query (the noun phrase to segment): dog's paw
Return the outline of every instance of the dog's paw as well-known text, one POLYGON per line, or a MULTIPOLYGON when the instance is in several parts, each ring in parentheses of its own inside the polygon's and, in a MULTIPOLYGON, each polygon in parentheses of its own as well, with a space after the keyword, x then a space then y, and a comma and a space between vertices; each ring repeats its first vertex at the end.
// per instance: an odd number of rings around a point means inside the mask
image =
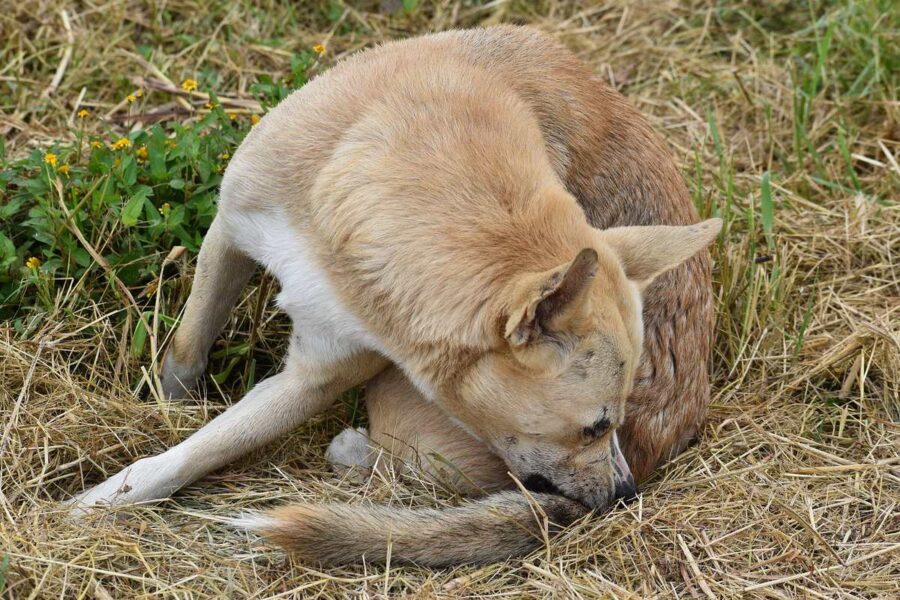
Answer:
POLYGON ((160 379, 163 397, 167 399, 174 399, 187 398, 189 394, 196 386, 198 380, 206 370, 206 363, 194 364, 183 364, 174 359, 174 352, 167 352, 165 356, 160 374, 160 379))
POLYGON ((101 483, 80 493, 63 504, 73 519, 81 519, 94 512, 98 509, 149 502, 167 498, 180 487, 170 465, 160 464, 159 457, 150 457, 138 461, 101 483))
POLYGON ((348 474, 354 479, 363 480, 369 471, 374 465, 374 456, 368 444, 369 440, 367 430, 361 427, 359 428, 347 428, 337 435, 331 442, 325 454, 326 459, 336 473, 344 475, 348 474))

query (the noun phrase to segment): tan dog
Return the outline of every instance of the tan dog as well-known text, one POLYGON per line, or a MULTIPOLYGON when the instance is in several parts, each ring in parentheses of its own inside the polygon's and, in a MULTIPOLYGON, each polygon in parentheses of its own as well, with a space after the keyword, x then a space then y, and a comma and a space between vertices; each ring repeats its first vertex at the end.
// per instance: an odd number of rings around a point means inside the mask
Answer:
MULTIPOLYGON (((720 231, 717 219, 698 223, 678 172, 643 118, 556 42, 528 28, 501 27, 439 34, 386 45, 351 57, 285 100, 256 126, 234 155, 223 180, 219 212, 201 249, 193 290, 162 372, 163 392, 180 395, 203 373, 209 349, 257 262, 267 267, 282 283, 278 302, 295 323, 284 371, 258 384, 246 397, 182 443, 158 456, 143 459, 74 500, 78 514, 96 505, 157 500, 281 435, 328 406, 342 392, 381 373, 369 386, 371 444, 399 444, 440 454, 480 489, 512 487, 507 470, 530 488, 552 522, 562 524, 636 490, 616 437, 639 479, 692 438, 708 400, 706 365, 710 328, 709 262, 704 253, 675 271, 669 271, 702 251, 720 231)), ((444 512, 320 505, 296 505, 243 521, 303 556, 325 562, 384 559, 391 544, 393 560, 441 564, 495 560, 534 548, 538 526, 526 497, 516 492, 502 492, 469 506, 444 512)))

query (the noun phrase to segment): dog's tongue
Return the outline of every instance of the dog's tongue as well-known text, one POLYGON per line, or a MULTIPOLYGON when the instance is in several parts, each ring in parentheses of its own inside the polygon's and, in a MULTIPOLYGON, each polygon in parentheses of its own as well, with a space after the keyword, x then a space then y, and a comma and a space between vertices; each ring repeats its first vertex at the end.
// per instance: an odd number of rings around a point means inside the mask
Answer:
POLYGON ((634 498, 637 494, 637 489, 633 475, 623 453, 620 448, 617 433, 613 431, 611 446, 611 450, 613 454, 615 471, 615 487, 616 491, 615 495, 617 499, 630 500, 634 498))

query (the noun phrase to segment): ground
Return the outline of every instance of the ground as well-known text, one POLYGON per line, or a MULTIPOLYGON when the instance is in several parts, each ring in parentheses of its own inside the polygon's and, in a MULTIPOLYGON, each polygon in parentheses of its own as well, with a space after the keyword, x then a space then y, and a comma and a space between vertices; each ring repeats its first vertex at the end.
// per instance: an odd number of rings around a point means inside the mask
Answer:
POLYGON ((892 1, 794 2, 459 1, 309 2, 168 2, 1 0, 0 5, 0 473, 0 594, 7 598, 494 597, 659 597, 894 598, 900 596, 900 103, 900 10, 892 1), (276 285, 263 276, 254 280, 213 354, 203 391, 190 402, 165 402, 152 392, 154 364, 189 290, 197 243, 213 212, 216 177, 242 134, 285 90, 361 47, 417 33, 500 22, 527 23, 556 35, 650 118, 679 161, 701 214, 723 216, 726 228, 713 252, 717 321, 712 367, 713 402, 698 441, 647 484, 637 503, 578 523, 533 556, 487 567, 432 570, 393 566, 316 570, 222 524, 220 517, 298 499, 439 506, 461 499, 410 477, 355 483, 330 473, 323 454, 334 434, 363 420, 361 398, 356 392, 288 438, 185 489, 170 501, 104 520, 74 524, 63 518, 58 502, 134 461, 176 443, 241 396, 242 390, 276 368, 289 326, 272 306, 276 285))

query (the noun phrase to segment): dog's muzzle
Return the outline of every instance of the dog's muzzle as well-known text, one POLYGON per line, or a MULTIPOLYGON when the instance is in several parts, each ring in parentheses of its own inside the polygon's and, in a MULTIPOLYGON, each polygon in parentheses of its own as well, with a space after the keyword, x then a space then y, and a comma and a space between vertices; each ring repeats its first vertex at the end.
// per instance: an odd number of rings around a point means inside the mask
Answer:
POLYGON ((524 487, 531 492, 552 494, 566 497, 596 509, 603 508, 618 500, 628 502, 636 498, 638 491, 634 478, 619 445, 617 436, 614 431, 610 444, 610 456, 613 468, 613 490, 603 486, 599 481, 592 485, 588 474, 576 475, 573 482, 566 481, 556 482, 541 473, 530 473, 521 480, 524 487))

